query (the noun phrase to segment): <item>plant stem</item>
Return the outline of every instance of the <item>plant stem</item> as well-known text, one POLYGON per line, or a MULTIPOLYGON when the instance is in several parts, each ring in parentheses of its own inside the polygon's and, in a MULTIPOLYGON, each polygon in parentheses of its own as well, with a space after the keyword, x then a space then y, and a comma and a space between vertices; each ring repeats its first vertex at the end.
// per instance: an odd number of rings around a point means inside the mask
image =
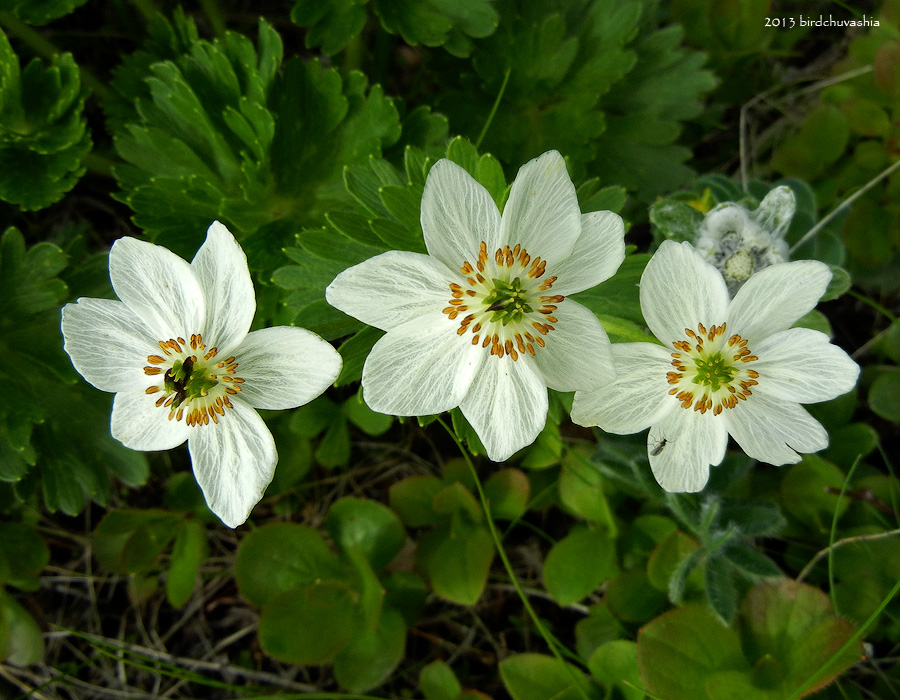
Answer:
POLYGON ((475 145, 476 150, 479 148, 494 118, 508 83, 511 72, 511 66, 506 71, 504 78, 494 103, 475 145))
POLYGON ((474 465, 468 452, 455 432, 440 418, 440 417, 436 420, 444 427, 459 449, 471 472, 485 515, 489 529, 498 553, 506 571, 520 599, 539 633, 555 657, 563 666, 572 679, 573 685, 583 700, 590 700, 584 688, 584 683, 568 663, 562 657, 559 643, 544 626, 531 604, 522 587, 507 556, 490 512, 490 504, 486 496, 474 465))

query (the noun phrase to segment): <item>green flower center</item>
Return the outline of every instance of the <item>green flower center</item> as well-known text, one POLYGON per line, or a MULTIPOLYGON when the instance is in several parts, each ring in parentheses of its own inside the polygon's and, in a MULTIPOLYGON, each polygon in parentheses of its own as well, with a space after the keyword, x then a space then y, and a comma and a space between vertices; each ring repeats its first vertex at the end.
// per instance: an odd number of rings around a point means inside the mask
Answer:
POLYGON ((698 324, 697 331, 685 328, 685 338, 671 343, 677 352, 671 353, 674 370, 667 373, 667 381, 672 387, 668 392, 679 401, 682 408, 718 415, 725 409, 731 409, 752 395, 752 387, 758 384, 759 373, 747 366, 759 359, 747 347, 749 341, 736 334, 726 338, 726 323, 708 329, 702 324, 698 324))
POLYGON ((463 283, 450 282, 451 298, 443 312, 452 322, 462 315, 457 332, 460 337, 472 332, 471 344, 490 349, 490 354, 498 358, 508 357, 515 361, 523 354, 535 355, 538 350, 545 347, 547 335, 554 330, 558 319, 554 313, 565 298, 561 295, 548 294, 558 277, 546 275, 546 262, 539 257, 533 259, 521 245, 505 246, 496 250, 493 256, 489 256, 485 242, 481 242, 475 266, 466 260, 459 271, 464 275, 463 283))
POLYGON ((226 410, 234 407, 229 398, 240 392, 244 379, 234 375, 238 366, 235 356, 222 361, 217 361, 218 350, 214 347, 208 350, 200 334, 193 334, 188 344, 182 337, 158 342, 163 355, 149 355, 144 370, 145 375, 159 378, 145 390, 147 394, 160 394, 155 403, 157 407, 168 410, 168 420, 184 421, 190 426, 208 425, 211 420, 215 425, 226 410))

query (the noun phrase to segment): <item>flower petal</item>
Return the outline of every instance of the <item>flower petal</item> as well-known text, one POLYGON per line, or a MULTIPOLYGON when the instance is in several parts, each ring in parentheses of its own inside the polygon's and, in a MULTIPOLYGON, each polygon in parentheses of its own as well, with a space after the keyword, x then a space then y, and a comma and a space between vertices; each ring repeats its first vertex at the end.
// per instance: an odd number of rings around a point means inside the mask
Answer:
POLYGON ((188 444, 195 475, 210 509, 228 526, 234 528, 244 523, 253 507, 261 498, 273 475, 277 460, 277 453, 273 437, 265 424, 253 408, 236 399, 218 423, 195 427, 188 444))
POLYGON ((487 351, 456 335, 456 324, 451 323, 442 313, 434 312, 403 324, 390 331, 376 343, 366 360, 362 375, 363 399, 374 411, 399 416, 411 416, 437 414, 457 406, 468 390, 479 364, 487 357, 487 351))
POLYGON ((221 352, 228 353, 239 345, 247 334, 253 319, 256 307, 254 287, 249 272, 246 255, 229 230, 216 220, 208 229, 207 238, 196 254, 191 265, 204 296, 206 314, 202 332, 207 345, 215 345, 221 352))
POLYGON ((251 332, 235 352, 239 364, 237 374, 245 380, 240 397, 252 406, 265 409, 287 409, 305 404, 319 395, 336 380, 342 365, 341 356, 331 345, 310 331, 295 327, 272 327, 251 332))
POLYGON ((572 255, 552 267, 551 274, 559 278, 553 285, 553 293, 567 295, 591 288, 612 277, 625 258, 624 224, 620 216, 608 211, 597 211, 581 215, 581 234, 575 244, 572 255))
POLYGON ((553 324, 556 329, 545 336, 546 347, 538 350, 533 358, 547 386, 558 391, 590 390, 614 382, 616 375, 609 339, 600 322, 590 310, 572 300, 564 300, 553 313, 559 321, 553 324))
POLYGON ((531 365, 527 355, 514 362, 509 357, 501 358, 489 357, 482 363, 469 391, 460 405, 461 410, 479 437, 491 460, 498 462, 508 459, 512 454, 533 442, 545 425, 548 407, 547 390, 540 376, 531 365))
POLYGON ((113 245, 109 255, 109 273, 112 285, 118 297, 147 325, 149 333, 157 340, 167 340, 182 337, 187 339, 201 327, 205 314, 205 304, 202 290, 189 263, 163 247, 129 237, 118 239, 113 245))
POLYGON ((828 435, 824 428, 797 403, 775 400, 754 391, 753 397, 721 415, 726 418, 728 430, 746 454, 760 461, 775 465, 800 462, 801 457, 797 452, 809 453, 818 451, 828 446, 828 435))
POLYGON ((191 429, 182 421, 168 420, 169 410, 155 405, 159 395, 148 395, 144 389, 118 392, 114 398, 111 417, 111 435, 130 449, 141 451, 157 451, 171 449, 180 445, 189 437, 191 429))
POLYGON ((814 308, 826 289, 832 275, 828 266, 818 261, 805 260, 772 265, 751 276, 737 293, 728 308, 728 332, 739 334, 755 342, 780 331, 785 330, 805 314, 814 308))
POLYGON ((583 426, 598 426, 605 431, 617 434, 630 434, 638 432, 660 421, 679 404, 668 395, 669 386, 666 381, 666 373, 671 366, 669 353, 662 347, 653 343, 625 343, 611 346, 617 376, 614 382, 591 391, 576 391, 571 412, 572 421, 583 426))
POLYGON ((642 276, 640 286, 640 299, 644 318, 654 335, 667 344, 677 339, 683 339, 686 327, 695 330, 701 322, 707 327, 720 324, 724 319, 729 299, 727 288, 721 274, 711 265, 687 242, 679 243, 664 241, 649 262, 642 276))
POLYGON ((459 269, 466 260, 474 265, 478 257, 480 242, 486 242, 490 254, 499 247, 500 214, 497 206, 487 190, 458 165, 446 159, 441 159, 429 171, 424 189, 421 206, 421 221, 426 247, 430 255, 441 261, 451 270, 459 269))
POLYGON ((151 384, 142 368, 147 364, 147 355, 159 353, 157 341, 149 335, 143 322, 121 301, 103 299, 81 298, 75 303, 67 304, 62 311, 62 330, 64 338, 64 349, 69 355, 75 368, 87 381, 100 390, 111 392, 140 388, 144 389, 151 384))
POLYGON ((760 373, 758 390, 773 398, 796 403, 813 403, 829 400, 850 391, 856 384, 860 371, 859 367, 844 350, 830 343, 826 334, 806 328, 792 328, 770 336, 753 347, 753 351, 760 359, 751 366, 760 373))
MULTIPOLYGON (((581 215, 574 187, 567 172, 565 162, 557 151, 551 150, 528 162, 519 169, 505 206, 500 226, 500 243, 512 246, 519 244, 526 249, 533 259, 540 257, 545 260, 550 268, 569 257, 581 232, 581 215)), ((489 245, 488 254, 493 252, 489 245)))
POLYGON ((724 457, 727 445, 728 434, 725 423, 718 417, 711 414, 700 414, 691 410, 680 409, 671 412, 658 424, 653 426, 648 434, 648 451, 651 468, 658 483, 668 492, 698 492, 707 484, 710 465, 718 465, 724 457), (660 449, 663 440, 667 440, 665 445, 660 449))
POLYGON ((451 297, 450 283, 458 277, 437 259, 423 254, 404 251, 390 251, 374 257, 341 272, 326 289, 326 299, 329 304, 364 323, 387 331, 414 319, 445 307, 451 297))

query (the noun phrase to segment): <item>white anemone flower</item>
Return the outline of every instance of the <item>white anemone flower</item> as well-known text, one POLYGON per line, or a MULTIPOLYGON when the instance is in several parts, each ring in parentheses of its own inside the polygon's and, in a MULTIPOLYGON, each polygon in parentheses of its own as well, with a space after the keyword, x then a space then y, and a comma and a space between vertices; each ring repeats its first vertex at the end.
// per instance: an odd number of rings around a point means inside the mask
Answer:
POLYGON ((729 433, 751 458, 775 465, 799 462, 801 455, 828 447, 828 433, 799 404, 827 401, 853 389, 860 367, 822 332, 790 326, 818 303, 832 275, 827 265, 813 260, 776 264, 752 275, 731 300, 722 275, 688 244, 665 241, 650 260, 640 282, 640 299, 645 321, 663 346, 650 343, 616 344, 612 349, 619 375, 615 382, 595 390, 576 392, 571 416, 575 423, 598 426, 610 433, 631 434, 648 428, 648 455, 653 474, 664 489, 673 492, 697 492, 707 484, 710 465, 717 465, 724 459, 729 433))
POLYGON ((341 357, 329 344, 311 332, 297 327, 274 327, 248 333, 257 305, 245 254, 225 226, 214 221, 191 264, 161 246, 126 237, 115 241, 108 258, 111 283, 120 301, 84 297, 64 307, 61 320, 66 349, 76 370, 97 389, 115 393, 111 419, 111 434, 128 448, 143 451, 167 450, 188 441, 194 473, 211 510, 230 528, 243 523, 271 480, 278 459, 272 435, 255 409, 288 409, 309 402, 332 384, 341 369, 341 357))
POLYGON ((365 402, 376 412, 404 416, 437 414, 459 406, 494 461, 502 461, 532 442, 544 426, 548 408, 547 387, 561 391, 598 387, 615 378, 608 336, 593 313, 567 296, 594 286, 612 276, 624 258, 624 227, 620 217, 608 211, 582 214, 561 154, 552 150, 525 164, 518 172, 502 215, 489 193, 462 168, 448 160, 439 160, 429 172, 422 199, 421 220, 428 255, 402 251, 386 252, 340 273, 325 292, 329 303, 353 317, 388 332, 374 346, 365 363, 361 377, 365 402))

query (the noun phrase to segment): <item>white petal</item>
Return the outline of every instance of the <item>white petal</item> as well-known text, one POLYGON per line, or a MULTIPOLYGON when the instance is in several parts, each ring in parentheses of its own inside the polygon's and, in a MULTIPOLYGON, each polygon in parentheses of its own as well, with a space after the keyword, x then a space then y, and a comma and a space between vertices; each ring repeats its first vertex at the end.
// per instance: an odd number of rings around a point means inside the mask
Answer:
POLYGON ((273 436, 255 410, 240 401, 234 400, 232 410, 227 410, 219 422, 193 428, 188 445, 195 475, 210 509, 228 526, 234 528, 244 523, 253 507, 261 498, 273 475, 277 460, 277 454, 273 436))
POLYGON ((190 429, 183 421, 168 420, 169 410, 155 405, 158 394, 149 395, 142 389, 117 393, 114 399, 111 418, 111 435, 129 448, 140 451, 155 451, 171 449, 181 444, 188 438, 190 429))
POLYGON ((659 484, 668 492, 698 492, 707 484, 710 465, 718 465, 724 457, 727 445, 728 432, 724 421, 710 413, 704 414, 679 408, 673 411, 660 423, 652 427, 648 435, 648 451, 651 468, 659 484), (665 446, 659 449, 662 440, 666 440, 665 446))
POLYGON ((116 294, 147 326, 150 333, 158 340, 167 340, 182 337, 187 339, 201 327, 205 314, 205 304, 202 290, 189 263, 163 247, 128 237, 118 239, 113 245, 109 255, 109 275, 116 294))
POLYGON ((640 300, 644 318, 654 335, 667 344, 684 338, 686 328, 696 331, 698 324, 702 323, 708 328, 724 321, 729 299, 727 288, 721 274, 711 265, 687 242, 679 243, 664 241, 649 262, 642 276, 640 286, 640 300))
POLYGON ((438 311, 403 324, 390 331, 376 343, 366 360, 362 375, 363 399, 374 411, 399 416, 411 416, 437 414, 457 406, 469 388, 478 366, 487 356, 487 351, 456 335, 457 325, 438 311))
MULTIPOLYGON (((546 260, 549 268, 569 257, 581 232, 581 215, 574 187, 567 173, 565 162, 559 153, 555 150, 547 152, 523 165, 518 172, 505 205, 500 228, 501 244, 515 245, 519 244, 527 250, 533 260, 538 257, 546 260)), ((493 252, 489 245, 488 254, 493 252)))
POLYGON ((438 260, 427 255, 404 251, 390 251, 374 257, 341 272, 326 289, 326 299, 329 304, 364 323, 387 331, 420 316, 445 308, 451 298, 450 283, 459 277, 438 260))
POLYGON ((553 284, 553 293, 567 295, 591 288, 612 277, 625 258, 624 224, 620 216, 608 211, 598 211, 581 215, 582 232, 576 242, 571 256, 552 267, 550 274, 557 276, 558 280, 553 284))
POLYGON ((754 342, 788 328, 806 313, 813 309, 825 291, 832 274, 828 266, 818 261, 806 260, 773 265, 753 274, 737 293, 728 308, 728 334, 737 333, 754 342))
POLYGON ((795 463, 801 459, 797 452, 809 453, 824 449, 828 444, 828 435, 824 428, 798 404, 769 398, 759 392, 755 393, 735 408, 722 414, 727 422, 728 430, 746 454, 760 461, 775 465, 795 463))
POLYGON ((341 356, 331 345, 310 331, 295 327, 273 327, 251 332, 235 351, 238 363, 237 376, 245 379, 240 396, 242 400, 257 408, 270 409, 287 409, 306 404, 319 395, 336 380, 342 365, 341 356))
POLYGON ((500 214, 496 204, 488 192, 461 167, 449 160, 441 159, 429 171, 424 190, 421 207, 421 221, 427 251, 452 270, 459 269, 466 260, 474 266, 478 257, 480 242, 485 241, 490 255, 499 247, 500 214))
POLYGON ((778 333, 752 346, 752 350, 760 359, 749 366, 760 373, 759 390, 774 398, 797 403, 813 403, 829 400, 850 391, 855 385, 861 369, 844 350, 830 343, 827 335, 814 330, 803 328, 793 328, 778 333))
POLYGON ((529 356, 521 357, 517 362, 508 357, 500 358, 489 356, 481 365, 468 393, 460 404, 461 410, 479 437, 491 460, 498 462, 508 459, 512 454, 533 442, 545 425, 548 406, 547 390, 542 380, 529 361, 529 356))
POLYGON ((598 426, 608 432, 619 434, 630 434, 638 432, 660 421, 678 406, 678 402, 668 395, 669 386, 666 380, 666 374, 671 367, 669 353, 661 346, 651 343, 625 343, 612 346, 614 364, 617 374, 615 382, 591 391, 576 391, 571 414, 574 423, 585 426, 598 426))
POLYGON ((248 332, 254 316, 256 307, 254 287, 249 272, 246 255, 229 230, 216 220, 208 229, 207 237, 192 261, 191 266, 204 294, 206 315, 202 333, 206 344, 226 353, 238 346, 248 332))
POLYGON ((545 336, 546 348, 538 348, 533 360, 537 366, 547 386, 558 391, 588 390, 606 385, 614 381, 616 374, 609 339, 598 319, 590 310, 572 300, 564 300, 553 313, 559 322, 553 324, 555 329, 545 336))
POLYGON ((150 386, 150 381, 143 371, 148 355, 159 353, 159 347, 155 339, 148 335, 146 326, 123 302, 105 299, 81 298, 75 303, 67 304, 62 311, 62 330, 65 342, 64 348, 69 355, 76 370, 92 385, 104 391, 114 392, 150 386))

